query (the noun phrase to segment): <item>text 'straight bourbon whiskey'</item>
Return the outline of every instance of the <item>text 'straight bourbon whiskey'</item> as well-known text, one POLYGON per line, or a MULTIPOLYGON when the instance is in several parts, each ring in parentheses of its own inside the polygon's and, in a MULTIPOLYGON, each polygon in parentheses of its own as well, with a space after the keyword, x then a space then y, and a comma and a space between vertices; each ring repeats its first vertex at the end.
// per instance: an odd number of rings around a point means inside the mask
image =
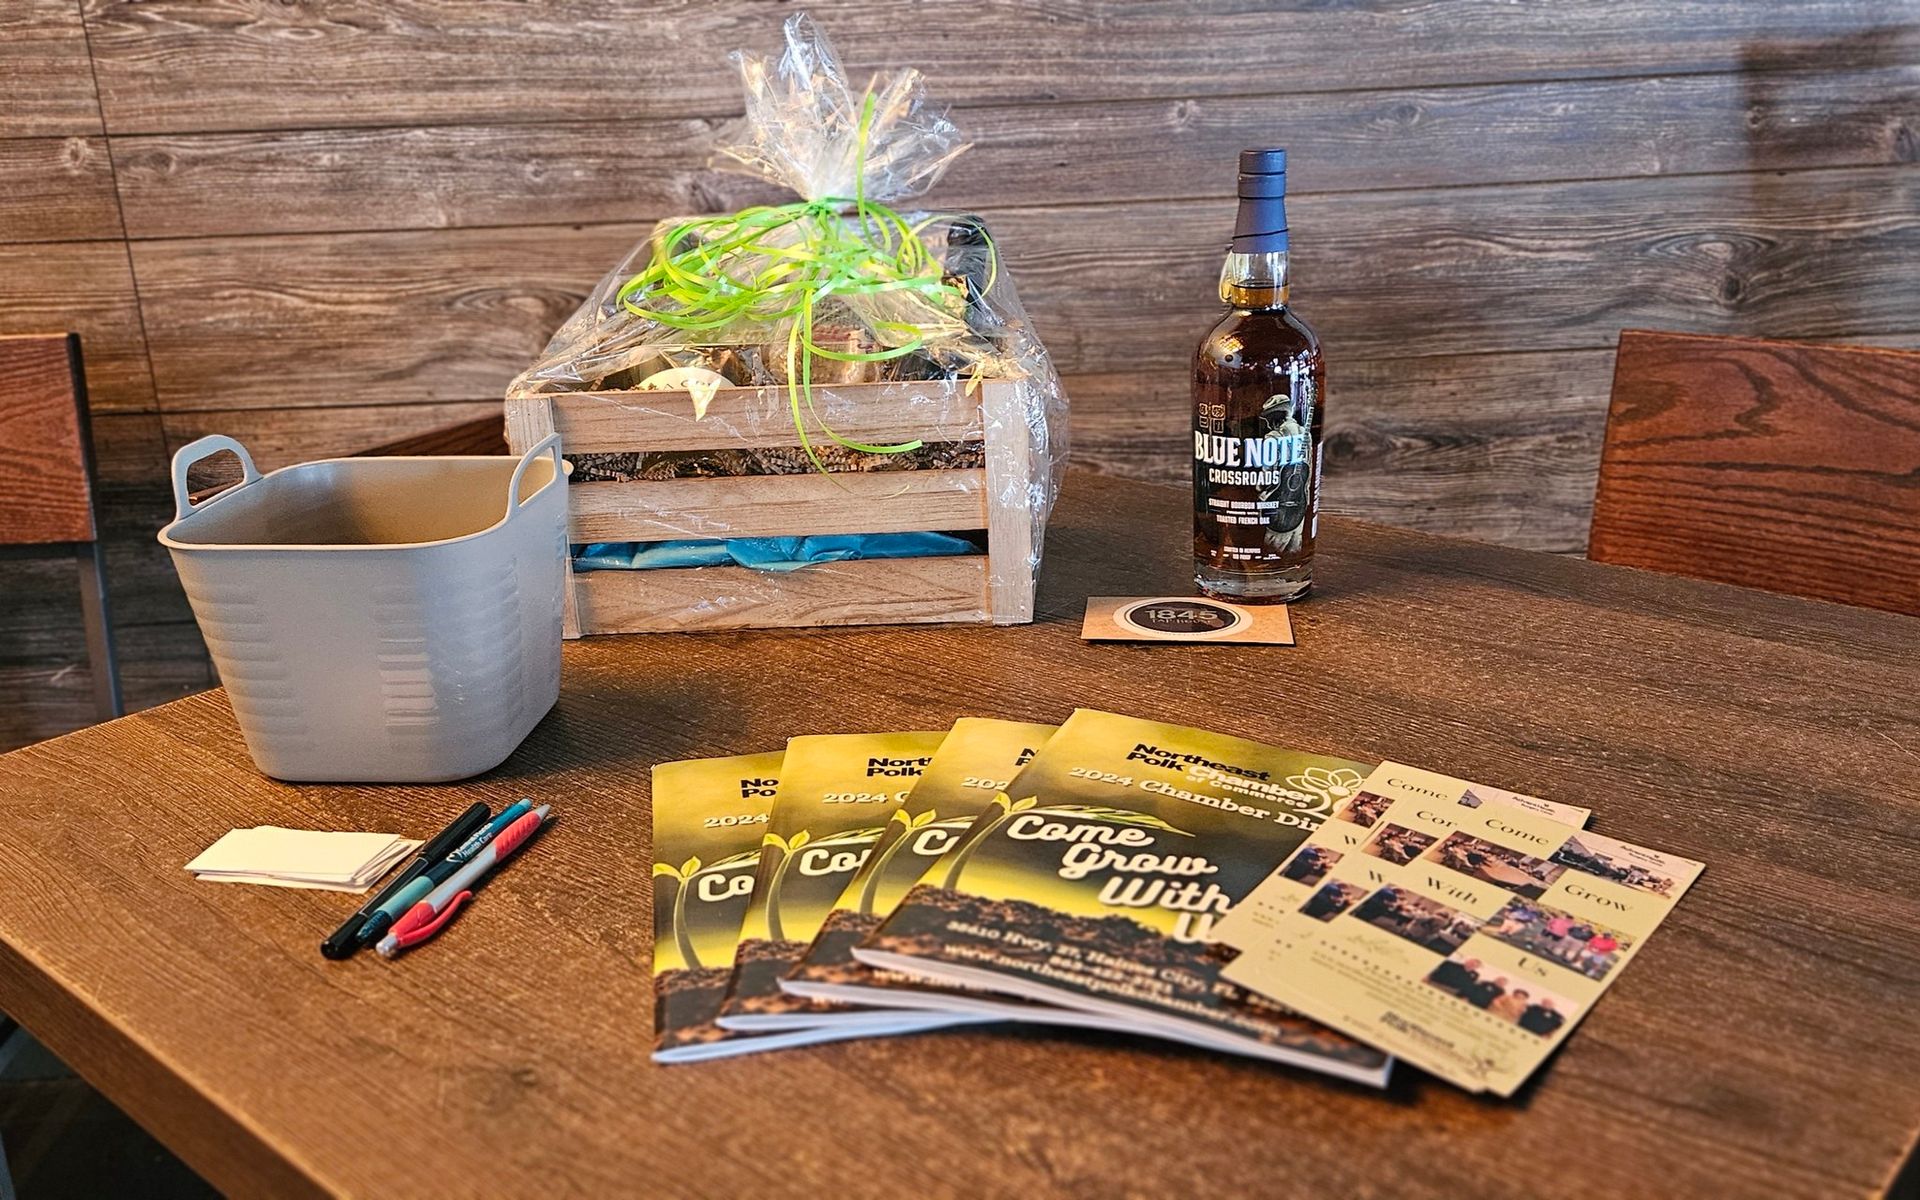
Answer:
POLYGON ((1321 439, 1324 421, 1324 371, 1319 340, 1288 307, 1288 241, 1285 211, 1285 150, 1263 149, 1241 152, 1238 219, 1220 279, 1220 296, 1232 309, 1204 338, 1195 356, 1193 445, 1196 582, 1204 592, 1238 600, 1285 602, 1307 593, 1317 521, 1321 439))

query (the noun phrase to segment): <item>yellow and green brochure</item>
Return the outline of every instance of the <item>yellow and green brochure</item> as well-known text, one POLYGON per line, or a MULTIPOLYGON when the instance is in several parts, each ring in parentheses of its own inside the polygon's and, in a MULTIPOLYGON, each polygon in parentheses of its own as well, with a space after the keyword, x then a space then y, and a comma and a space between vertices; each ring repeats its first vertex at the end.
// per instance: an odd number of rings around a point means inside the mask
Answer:
POLYGON ((812 1043, 835 1038, 907 1032, 927 1027, 927 1021, 882 1020, 838 1027, 831 1033, 753 1036, 727 1031, 715 1023, 729 979, 783 755, 778 752, 658 764, 652 770, 655 1030, 655 1061, 684 1062, 812 1043))
POLYGON ((747 1030, 790 1029, 793 1015, 815 1009, 817 1003, 782 991, 779 981, 803 957, 825 919, 946 736, 944 731, 802 736, 789 740, 774 804, 761 843, 754 891, 743 922, 741 940, 719 1020, 725 1028, 747 1030))
POLYGON ((1483 788, 1390 762, 1375 770, 1358 794, 1249 897, 1218 933, 1240 952, 1224 975, 1467 1089, 1509 1096, 1571 1031, 1704 868, 1696 862, 1596 835, 1544 813, 1482 795, 1483 788))
POLYGON ((874 973, 853 958, 853 948, 873 932, 932 864, 945 854, 1055 732, 1056 726, 980 718, 962 718, 956 722, 903 804, 894 811, 867 861, 841 894, 805 957, 781 983, 788 992, 817 999, 826 998, 819 988, 864 981, 874 973))
POLYGON ((981 1005, 961 989, 980 989, 1079 1014, 1085 1024, 1133 1031, 1293 1064, 1376 1085, 1385 1083, 1388 1056, 1220 979, 1221 956, 1209 947, 1213 923, 1275 868, 1359 785, 1369 764, 1278 748, 1219 734, 1089 710, 1077 710, 854 954, 863 964, 928 980, 933 986, 899 1003, 977 1012, 981 1005))
POLYGON ((783 754, 779 752, 657 764, 652 770, 655 1029, 655 1058, 665 1061, 698 1056, 682 1052, 735 1037, 714 1024, 728 982, 758 860, 759 842, 771 805, 783 754))

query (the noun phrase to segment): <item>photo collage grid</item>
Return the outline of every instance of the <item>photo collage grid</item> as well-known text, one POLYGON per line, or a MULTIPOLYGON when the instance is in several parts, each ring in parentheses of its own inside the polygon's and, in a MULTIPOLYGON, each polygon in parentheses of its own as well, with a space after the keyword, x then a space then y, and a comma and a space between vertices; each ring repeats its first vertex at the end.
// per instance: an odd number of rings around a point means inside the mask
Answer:
POLYGON ((1458 831, 1443 838, 1379 820, 1392 803, 1389 798, 1362 790, 1335 812, 1334 818, 1374 830, 1359 851, 1403 867, 1418 860, 1432 862, 1515 894, 1501 910, 1485 921, 1397 884, 1371 890, 1350 882, 1324 879, 1343 853, 1323 844, 1304 845, 1281 869, 1283 877, 1315 888, 1299 911, 1326 923, 1346 913, 1443 957, 1425 979, 1429 985, 1521 1029, 1545 1038, 1576 1017, 1581 1005, 1532 979, 1495 969, 1461 947, 1477 932, 1599 982, 1605 978, 1631 943, 1620 933, 1538 902, 1540 898, 1569 868, 1666 896, 1674 882, 1622 857, 1607 840, 1588 835, 1572 837, 1549 858, 1541 858, 1458 831))

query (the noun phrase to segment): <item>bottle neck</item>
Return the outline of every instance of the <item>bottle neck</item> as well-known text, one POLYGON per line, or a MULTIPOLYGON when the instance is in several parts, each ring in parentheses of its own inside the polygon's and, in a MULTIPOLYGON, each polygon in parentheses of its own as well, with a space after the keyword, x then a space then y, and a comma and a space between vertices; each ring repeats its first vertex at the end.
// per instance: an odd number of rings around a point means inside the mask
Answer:
POLYGON ((1222 268, 1219 287, 1220 298, 1232 307, 1256 310, 1277 310, 1287 306, 1289 290, 1288 251, 1245 252, 1230 249, 1222 268))

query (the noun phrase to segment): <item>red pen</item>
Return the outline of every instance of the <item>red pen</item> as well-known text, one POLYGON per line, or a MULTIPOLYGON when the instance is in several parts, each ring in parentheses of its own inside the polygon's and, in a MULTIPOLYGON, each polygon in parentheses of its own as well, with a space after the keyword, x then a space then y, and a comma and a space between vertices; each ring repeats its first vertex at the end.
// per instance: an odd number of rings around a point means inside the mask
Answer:
POLYGON ((436 936, 472 898, 472 889, 482 877, 504 863, 540 830, 548 818, 550 806, 543 805, 521 817, 500 833, 477 855, 399 918, 378 945, 377 950, 382 957, 391 958, 436 936))

